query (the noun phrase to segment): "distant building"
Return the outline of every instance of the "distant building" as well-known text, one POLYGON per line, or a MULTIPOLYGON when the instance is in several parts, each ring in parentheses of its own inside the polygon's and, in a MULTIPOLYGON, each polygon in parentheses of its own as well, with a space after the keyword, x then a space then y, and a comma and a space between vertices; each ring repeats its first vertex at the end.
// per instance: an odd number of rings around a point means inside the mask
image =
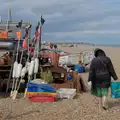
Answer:
MULTIPOLYGON (((16 34, 16 33, 19 29, 15 26, 19 23, 17 22, 10 22, 9 25, 9 30, 10 30, 12 31, 8 33, 8 38, 13 38, 17 39, 16 34)), ((7 22, 5 22, 1 21, 0 24, 0 30, 6 30, 7 22)), ((22 36, 21 38, 22 40, 25 34, 25 30, 23 27, 22 32, 22 36)), ((29 23, 23 23, 22 26, 25 27, 31 24, 29 23)), ((31 27, 29 33, 29 39, 31 35, 31 27)))

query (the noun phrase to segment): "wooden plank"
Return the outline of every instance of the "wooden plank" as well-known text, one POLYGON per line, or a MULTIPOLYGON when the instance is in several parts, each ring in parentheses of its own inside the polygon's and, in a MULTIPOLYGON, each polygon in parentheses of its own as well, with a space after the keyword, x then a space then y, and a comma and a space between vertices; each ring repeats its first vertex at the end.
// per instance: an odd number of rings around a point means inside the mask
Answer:
POLYGON ((1 66, 0 67, 0 68, 3 67, 1 68, 6 67, 11 67, 11 65, 3 65, 1 66))
POLYGON ((0 72, 10 72, 10 70, 0 70, 0 72))

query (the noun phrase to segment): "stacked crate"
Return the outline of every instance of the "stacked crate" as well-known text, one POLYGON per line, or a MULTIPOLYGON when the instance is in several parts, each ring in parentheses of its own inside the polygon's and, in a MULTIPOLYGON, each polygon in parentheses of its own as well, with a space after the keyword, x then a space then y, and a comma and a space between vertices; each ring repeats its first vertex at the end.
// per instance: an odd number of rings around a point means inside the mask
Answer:
POLYGON ((29 100, 29 101, 34 102, 52 102, 56 101, 57 94, 56 89, 51 86, 52 85, 47 84, 43 84, 31 83, 31 82, 27 84, 28 88, 27 92, 27 96, 29 100))

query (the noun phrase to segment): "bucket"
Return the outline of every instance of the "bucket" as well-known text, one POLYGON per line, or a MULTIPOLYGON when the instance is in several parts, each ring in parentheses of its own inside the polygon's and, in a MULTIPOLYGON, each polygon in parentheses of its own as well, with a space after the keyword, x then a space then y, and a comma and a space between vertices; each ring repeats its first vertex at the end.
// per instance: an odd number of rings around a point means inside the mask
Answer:
POLYGON ((120 98, 120 82, 111 82, 111 97, 114 98, 120 98))

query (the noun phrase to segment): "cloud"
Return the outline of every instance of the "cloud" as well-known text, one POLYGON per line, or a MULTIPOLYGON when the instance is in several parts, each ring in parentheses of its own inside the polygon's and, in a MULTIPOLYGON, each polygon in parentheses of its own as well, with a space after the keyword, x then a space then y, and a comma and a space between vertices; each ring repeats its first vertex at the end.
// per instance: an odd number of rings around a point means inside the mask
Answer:
POLYGON ((12 17, 15 21, 23 19, 23 21, 28 21, 32 22, 33 26, 33 30, 34 30, 38 20, 40 19, 40 15, 42 14, 46 21, 43 27, 42 34, 42 38, 45 40, 49 40, 53 41, 58 40, 64 40, 73 41, 75 40, 80 41, 87 40, 87 41, 99 43, 101 40, 104 43, 103 39, 106 39, 106 35, 111 41, 112 43, 113 39, 114 38, 114 42, 118 43, 120 38, 120 12, 119 14, 120 8, 120 1, 118 0, 49 0, 32 0, 34 1, 26 0, 1 0, 0 15, 1 15, 3 19, 7 19, 7 12, 8 8, 12 8, 13 17, 12 17), (93 40, 97 38, 100 40, 99 42, 96 40, 93 40), (117 36, 115 37, 111 37, 113 36, 117 36))

